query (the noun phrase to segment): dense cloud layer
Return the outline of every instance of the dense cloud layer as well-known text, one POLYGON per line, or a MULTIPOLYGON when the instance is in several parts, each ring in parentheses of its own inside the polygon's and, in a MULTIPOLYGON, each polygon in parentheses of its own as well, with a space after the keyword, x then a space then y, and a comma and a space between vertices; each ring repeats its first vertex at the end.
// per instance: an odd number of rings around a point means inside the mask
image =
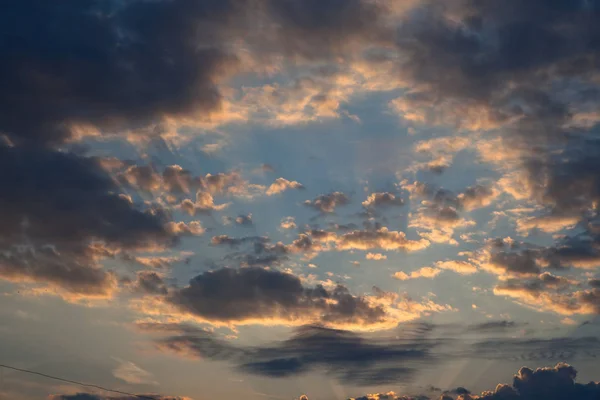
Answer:
POLYGON ((0 247, 1 251, 0 274, 3 278, 18 281, 42 282, 57 286, 78 295, 107 296, 115 289, 116 279, 112 274, 99 268, 96 261, 121 251, 160 248, 173 244, 175 236, 165 228, 166 219, 162 213, 141 212, 126 198, 118 195, 118 189, 96 160, 38 148, 11 147, 1 146, 0 154, 0 184, 3 188, 0 195, 2 226, 0 233, 0 247))

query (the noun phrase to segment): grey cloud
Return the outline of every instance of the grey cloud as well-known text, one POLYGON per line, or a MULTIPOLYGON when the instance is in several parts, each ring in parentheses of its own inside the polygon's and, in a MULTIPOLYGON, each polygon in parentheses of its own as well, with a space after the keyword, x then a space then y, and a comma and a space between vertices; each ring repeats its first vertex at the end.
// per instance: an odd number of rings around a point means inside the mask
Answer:
POLYGON ((166 295, 168 292, 167 286, 164 280, 160 275, 155 272, 149 271, 142 271, 138 273, 136 282, 134 287, 139 291, 145 293, 162 295, 166 295))
POLYGON ((148 330, 172 335, 157 340, 158 347, 164 350, 218 360, 228 360, 241 370, 248 373, 276 378, 293 376, 322 368, 326 373, 343 382, 351 382, 365 385, 406 381, 413 376, 417 369, 434 360, 429 351, 437 344, 433 342, 422 342, 417 338, 409 340, 368 339, 347 331, 330 329, 317 326, 305 326, 298 329, 292 337, 278 343, 254 347, 241 348, 220 340, 211 333, 188 327, 179 330, 175 325, 165 329, 158 325, 142 327, 148 330))
POLYGON ((115 279, 110 273, 97 267, 95 260, 113 256, 116 252, 170 246, 174 244, 176 237, 164 228, 169 217, 158 210, 141 211, 125 198, 118 195, 118 188, 102 168, 97 160, 39 148, 13 147, 0 147, 0 184, 3 189, 0 195, 1 213, 3 224, 0 233, 1 264, 0 273, 4 278, 24 281, 49 282, 75 293, 107 294, 114 288, 115 279))
MULTIPOLYGON (((494 390, 484 392, 477 395, 464 388, 460 388, 442 393, 439 400, 519 400, 590 400, 597 399, 600 395, 600 384, 593 382, 585 384, 575 382, 577 372, 575 368, 565 363, 559 363, 552 367, 538 368, 534 370, 523 366, 513 377, 512 384, 498 384, 494 390)), ((423 395, 411 396, 403 396, 393 392, 372 394, 366 396, 348 399, 355 400, 428 400, 431 398, 423 395)))
POLYGON ((220 235, 214 236, 211 240, 211 244, 216 246, 225 245, 232 247, 237 247, 243 244, 250 243, 254 243, 258 244, 262 243, 266 243, 270 241, 270 239, 266 237, 256 236, 250 236, 237 238, 231 237, 227 235, 220 235))
POLYGON ((341 192, 332 192, 332 193, 320 195, 313 200, 307 200, 303 203, 307 206, 319 211, 323 213, 330 213, 334 212, 337 207, 346 205, 350 203, 350 198, 345 194, 341 192))
POLYGON ((514 321, 502 320, 497 321, 491 321, 472 325, 468 326, 467 330, 475 332, 496 332, 508 330, 517 328, 525 324, 520 324, 514 321))
POLYGON ((225 268, 204 273, 193 278, 188 286, 170 292, 166 300, 184 312, 212 321, 231 322, 241 322, 254 319, 299 321, 304 320, 312 322, 317 321, 327 324, 376 324, 384 321, 388 318, 385 307, 369 304, 365 299, 353 295, 343 286, 339 285, 330 291, 320 285, 310 288, 303 285, 299 278, 290 274, 277 271, 249 267, 238 269, 225 268))
POLYGON ((385 192, 376 192, 368 196, 367 200, 363 201, 362 205, 367 208, 373 208, 389 206, 400 206, 404 204, 403 199, 391 193, 385 192))
POLYGON ((233 3, 226 1, 191 1, 187 0, 148 2, 134 1, 123 4, 69 1, 58 7, 34 0, 11 1, 10 12, 4 14, 1 21, 3 41, 1 51, 9 62, 3 63, 1 70, 3 92, 0 98, 0 129, 16 143, 58 143, 73 135, 71 129, 73 124, 88 124, 112 132, 120 128, 144 126, 155 123, 163 116, 179 117, 200 110, 206 113, 219 110, 220 96, 215 84, 216 77, 232 63, 232 58, 223 48, 228 32, 228 23, 236 10, 233 3))

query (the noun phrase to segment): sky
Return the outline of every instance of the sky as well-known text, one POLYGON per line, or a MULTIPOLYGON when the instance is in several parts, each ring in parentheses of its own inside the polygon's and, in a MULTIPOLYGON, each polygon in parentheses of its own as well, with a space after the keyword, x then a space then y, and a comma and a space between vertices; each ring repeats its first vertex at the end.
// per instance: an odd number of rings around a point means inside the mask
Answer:
POLYGON ((201 400, 205 399, 374 400, 599 400, 600 396, 600 273, 600 0, 7 0, 0 17, 0 289, 0 398, 32 400, 201 400))

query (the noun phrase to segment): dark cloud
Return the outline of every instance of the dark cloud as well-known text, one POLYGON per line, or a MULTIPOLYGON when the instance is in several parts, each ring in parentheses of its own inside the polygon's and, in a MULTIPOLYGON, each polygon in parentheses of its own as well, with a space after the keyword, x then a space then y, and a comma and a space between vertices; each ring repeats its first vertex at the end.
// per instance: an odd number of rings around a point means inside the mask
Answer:
POLYGON ((166 117, 180 117, 199 111, 206 114, 219 108, 220 96, 215 84, 216 77, 233 62, 224 49, 229 22, 234 12, 234 4, 228 1, 133 1, 124 3, 65 1, 58 8, 37 0, 13 1, 0 21, 3 40, 0 50, 7 62, 3 63, 0 72, 3 90, 0 99, 0 130, 17 143, 59 143, 74 135, 73 126, 90 125, 112 133, 123 128, 147 127, 166 117))
MULTIPOLYGON (((534 370, 527 367, 522 367, 513 378, 512 385, 506 384, 498 384, 494 390, 482 392, 478 395, 472 394, 469 390, 461 387, 441 394, 439 400, 519 400, 591 400, 600 398, 600 384, 593 382, 585 384, 575 382, 577 371, 570 365, 563 363, 559 363, 552 367, 538 368, 534 370)), ((348 399, 355 400, 428 400, 431 398, 422 395, 412 396, 402 396, 392 392, 372 394, 366 396, 348 399)))
POLYGON ((158 248, 173 245, 175 238, 165 227, 167 216, 163 213, 151 210, 144 212, 139 210, 126 198, 119 195, 118 188, 102 168, 97 160, 39 148, 17 147, 0 147, 0 184, 2 191, 0 198, 2 225, 0 232, 0 247, 2 251, 0 273, 6 279, 49 283, 79 294, 101 295, 108 294, 114 287, 115 280, 112 274, 99 268, 95 260, 113 256, 116 252, 158 248))
POLYGON ((373 208, 389 206, 400 206, 404 204, 403 199, 391 193, 385 192, 376 192, 368 196, 367 200, 363 201, 362 205, 367 208, 373 208))
POLYGON ((303 203, 307 206, 319 211, 323 213, 330 213, 334 212, 337 207, 346 205, 350 203, 350 198, 345 194, 341 192, 332 192, 332 193, 320 195, 313 200, 307 200, 303 203))
POLYGON ((349 48, 356 41, 377 40, 381 34, 379 26, 376 22, 381 16, 384 9, 378 3, 362 0, 309 0, 305 1, 287 0, 268 0, 267 9, 273 20, 277 25, 276 35, 280 38, 284 49, 289 52, 309 58, 320 57, 328 58, 334 55, 339 55, 341 51, 349 48))
POLYGON ((266 243, 270 241, 269 237, 254 236, 250 236, 237 238, 231 237, 227 235, 221 235, 215 236, 211 239, 211 244, 217 246, 226 245, 232 247, 237 247, 243 244, 250 243, 258 244, 262 243, 266 243))
POLYGON ((499 332, 517 328, 523 325, 514 321, 500 320, 498 321, 491 321, 478 324, 475 324, 468 326, 467 330, 474 332, 499 332))
POLYGON ((515 338, 497 339, 476 343, 464 354, 469 357, 488 359, 534 361, 538 360, 557 361, 566 361, 580 359, 596 359, 600 353, 600 340, 596 337, 556 337, 558 338, 543 339, 539 338, 523 339, 515 338))
POLYGON ((140 271, 137 276, 137 279, 135 283, 135 289, 144 293, 166 295, 168 292, 167 286, 162 276, 155 272, 149 271, 140 271))
POLYGON ((205 320, 217 322, 240 322, 256 320, 283 320, 289 323, 308 322, 318 322, 335 325, 353 324, 366 326, 386 322, 390 317, 382 305, 372 305, 365 299, 351 294, 346 287, 339 285, 330 291, 319 284, 312 288, 304 286, 301 280, 296 276, 278 271, 250 267, 238 269, 225 268, 204 273, 193 278, 186 287, 172 291, 166 300, 177 307, 183 312, 189 313, 205 320))
MULTIPOLYGON (((401 69, 414 84, 415 89, 405 100, 416 108, 431 108, 443 115, 451 113, 485 115, 486 124, 470 127, 463 123, 468 129, 493 129, 501 127, 501 138, 507 147, 517 150, 514 156, 521 161, 520 169, 526 176, 525 181, 531 196, 552 211, 552 215, 569 215, 593 208, 597 198, 598 145, 592 135, 598 122, 597 116, 593 116, 584 124, 579 117, 597 110, 599 89, 595 76, 599 59, 600 28, 593 22, 600 14, 600 4, 596 1, 489 1, 483 2, 466 0, 439 3, 426 1, 407 17, 398 30, 397 47, 406 57, 401 69)), ((465 193, 466 200, 471 194, 465 193)))
POLYGON ((218 339, 212 333, 189 327, 167 326, 158 325, 139 326, 143 329, 166 334, 174 332, 179 334, 162 338, 157 341, 159 348, 185 355, 218 360, 228 360, 241 370, 248 373, 276 378, 293 376, 315 370, 321 370, 341 381, 363 385, 399 382, 409 379, 418 368, 433 360, 430 351, 437 343, 431 342, 422 342, 417 338, 409 340, 368 339, 347 331, 337 330, 314 326, 305 326, 298 329, 293 337, 278 343, 256 347, 240 348, 218 339))

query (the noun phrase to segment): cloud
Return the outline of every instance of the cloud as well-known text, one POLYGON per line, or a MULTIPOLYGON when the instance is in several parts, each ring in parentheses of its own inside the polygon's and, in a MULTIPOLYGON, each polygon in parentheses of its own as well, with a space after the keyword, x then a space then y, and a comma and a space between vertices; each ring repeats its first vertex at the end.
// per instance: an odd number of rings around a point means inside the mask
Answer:
POLYGON ((398 323, 434 313, 453 310, 450 306, 438 304, 429 299, 418 300, 373 288, 373 294, 359 296, 351 293, 348 288, 340 284, 318 284, 310 288, 298 277, 289 273, 254 267, 245 267, 238 269, 224 268, 202 273, 191 280, 188 286, 167 288, 156 273, 144 273, 137 285, 148 294, 157 295, 141 299, 135 305, 140 312, 150 315, 169 315, 219 326, 230 326, 254 324, 295 326, 317 323, 328 327, 361 330, 389 329, 398 323))
POLYGON ((468 331, 479 332, 496 332, 503 331, 516 328, 522 325, 515 322, 516 321, 501 320, 496 321, 492 321, 476 324, 471 325, 468 327, 468 331))
POLYGON ((153 129, 169 119, 206 117, 220 109, 221 97, 216 84, 219 77, 235 65, 235 58, 225 50, 224 46, 233 30, 230 23, 237 9, 229 2, 211 1, 199 3, 185 0, 169 2, 130 2, 120 7, 93 3, 71 2, 67 11, 32 0, 26 0, 13 7, 10 15, 1 20, 3 36, 11 38, 3 47, 3 52, 12 62, 2 65, 3 91, 0 102, 4 111, 0 117, 0 131, 8 135, 13 143, 58 143, 80 135, 81 131, 98 129, 107 134, 142 128, 153 129), (20 29, 27 24, 39 27, 36 31, 20 29), (68 27, 76 29, 78 34, 74 37, 68 27))
POLYGON ((380 192, 374 193, 368 196, 367 200, 362 202, 363 207, 368 208, 372 208, 390 206, 400 206, 404 204, 403 200, 400 198, 398 198, 393 194, 385 192, 380 192))
POLYGON ((469 211, 489 205, 496 197, 499 192, 487 186, 479 185, 469 187, 458 194, 442 188, 436 188, 430 185, 419 182, 405 185, 405 189, 409 191, 411 198, 422 199, 415 212, 410 213, 409 227, 417 228, 421 236, 434 242, 457 245, 458 243, 453 237, 455 230, 475 226, 475 221, 463 218, 460 213, 465 210, 469 211))
POLYGON ((252 213, 250 213, 246 215, 241 214, 236 217, 237 218, 227 217, 223 217, 223 223, 227 225, 232 224, 230 223, 234 222, 238 225, 248 227, 254 226, 253 225, 252 213))
POLYGON ((416 241, 407 239, 403 232, 393 231, 389 231, 386 226, 374 231, 361 231, 357 230, 342 235, 337 238, 336 244, 337 250, 377 250, 375 249, 386 250, 418 251, 428 247, 430 242, 424 239, 416 241))
POLYGON ((0 232, 0 278, 19 282, 30 282, 48 286, 75 297, 110 297, 117 287, 115 274, 101 268, 99 261, 122 252, 162 249, 174 245, 179 232, 169 231, 166 224, 169 220, 159 209, 140 210, 127 199, 119 195, 118 188, 100 165, 97 159, 87 158, 41 148, 13 147, 1 146, 0 151, 0 184, 3 189, 0 198, 2 225, 0 232))
POLYGON ((428 267, 424 267, 420 269, 412 272, 409 275, 402 271, 397 272, 392 275, 396 279, 404 281, 412 279, 423 278, 433 278, 440 274, 442 270, 435 268, 428 267))
POLYGON ((449 270, 457 273, 463 275, 470 275, 478 272, 477 267, 469 262, 460 260, 447 260, 445 261, 439 261, 434 264, 436 268, 445 270, 449 270))
POLYGON ((600 290, 596 289, 574 291, 575 286, 573 281, 544 272, 537 277, 522 281, 514 279, 509 280, 498 285, 494 289, 494 294, 511 297, 524 304, 539 310, 553 312, 561 315, 592 314, 598 314, 600 310, 600 290))
POLYGON ((199 236, 204 234, 205 230, 202 226, 200 221, 192 221, 188 223, 182 222, 174 222, 172 221, 166 224, 166 230, 174 235, 181 236, 187 235, 194 236, 199 236))
POLYGON ((280 227, 283 229, 295 229, 297 226, 295 222, 295 218, 290 216, 291 217, 286 217, 282 219, 280 223, 280 227))
POLYGON ((127 383, 134 384, 148 384, 157 385, 158 383, 154 380, 153 375, 149 372, 141 368, 137 365, 131 361, 127 361, 116 358, 115 359, 119 364, 113 371, 113 375, 117 378, 127 383))
POLYGON ((330 213, 334 212, 337 207, 346 205, 350 203, 350 198, 345 194, 341 192, 332 192, 332 193, 320 195, 313 200, 307 200, 303 203, 307 206, 319 211, 323 213, 330 213))
POLYGON ((386 260, 387 258, 387 256, 380 253, 367 253, 365 257, 368 260, 375 260, 377 261, 382 260, 386 260))
MULTIPOLYGON (((312 288, 304 286, 298 277, 287 273, 257 268, 230 269, 226 268, 203 273, 191 280, 189 286, 170 292, 166 300, 182 312, 206 321, 224 324, 271 323, 275 324, 298 325, 317 322, 334 327, 354 326, 373 329, 379 327, 396 325, 403 318, 411 319, 422 312, 426 312, 426 306, 423 311, 405 312, 402 308, 405 304, 403 299, 378 291, 372 296, 356 296, 351 294, 347 288, 339 284, 331 289, 325 289, 321 284, 312 288)), ((407 300, 406 305, 413 302, 407 300)))
POLYGON ((278 194, 290 189, 304 189, 303 185, 296 181, 290 181, 284 178, 280 177, 275 180, 269 187, 265 193, 270 196, 273 195, 278 194))
POLYGON ((214 198, 210 193, 199 190, 196 194, 195 202, 193 202, 189 199, 185 199, 179 206, 181 209, 193 217, 197 213, 209 213, 213 211, 222 211, 230 205, 229 203, 220 204, 218 205, 214 203, 214 198))
MULTIPOLYGON (((513 378, 512 385, 506 384, 498 384, 494 390, 483 392, 477 396, 464 388, 458 388, 452 391, 444 391, 439 400, 536 400, 540 399, 555 400, 584 400, 597 398, 600 394, 600 384, 593 382, 585 384, 575 382, 577 372, 575 368, 565 363, 559 363, 552 367, 544 367, 533 370, 527 367, 522 367, 513 378)), ((393 392, 372 394, 348 400, 408 400, 412 399, 429 400, 428 396, 401 396, 393 392)))
POLYGON ((162 295, 166 295, 168 293, 168 289, 162 275, 152 271, 139 271, 137 274, 137 279, 134 283, 133 288, 137 291, 142 293, 162 295))
POLYGON ((369 385, 404 381, 410 379, 416 371, 434 360, 430 351, 438 344, 434 342, 422 342, 420 338, 404 341, 385 337, 376 338, 362 337, 351 332, 315 326, 304 326, 297 328, 292 337, 276 343, 250 347, 238 347, 218 338, 212 333, 187 326, 172 325, 168 326, 150 324, 139 328, 163 334, 168 336, 157 339, 156 344, 159 349, 188 357, 229 361, 238 369, 246 373, 274 378, 292 377, 312 371, 319 370, 342 382, 369 385))
POLYGON ((278 27, 274 37, 281 38, 283 49, 306 58, 330 58, 343 54, 348 50, 352 49, 357 42, 363 42, 368 38, 377 40, 379 25, 375 23, 380 17, 385 8, 376 3, 362 0, 352 0, 345 2, 337 0, 318 1, 312 0, 301 2, 290 0, 271 0, 267 2, 267 7, 278 27))

